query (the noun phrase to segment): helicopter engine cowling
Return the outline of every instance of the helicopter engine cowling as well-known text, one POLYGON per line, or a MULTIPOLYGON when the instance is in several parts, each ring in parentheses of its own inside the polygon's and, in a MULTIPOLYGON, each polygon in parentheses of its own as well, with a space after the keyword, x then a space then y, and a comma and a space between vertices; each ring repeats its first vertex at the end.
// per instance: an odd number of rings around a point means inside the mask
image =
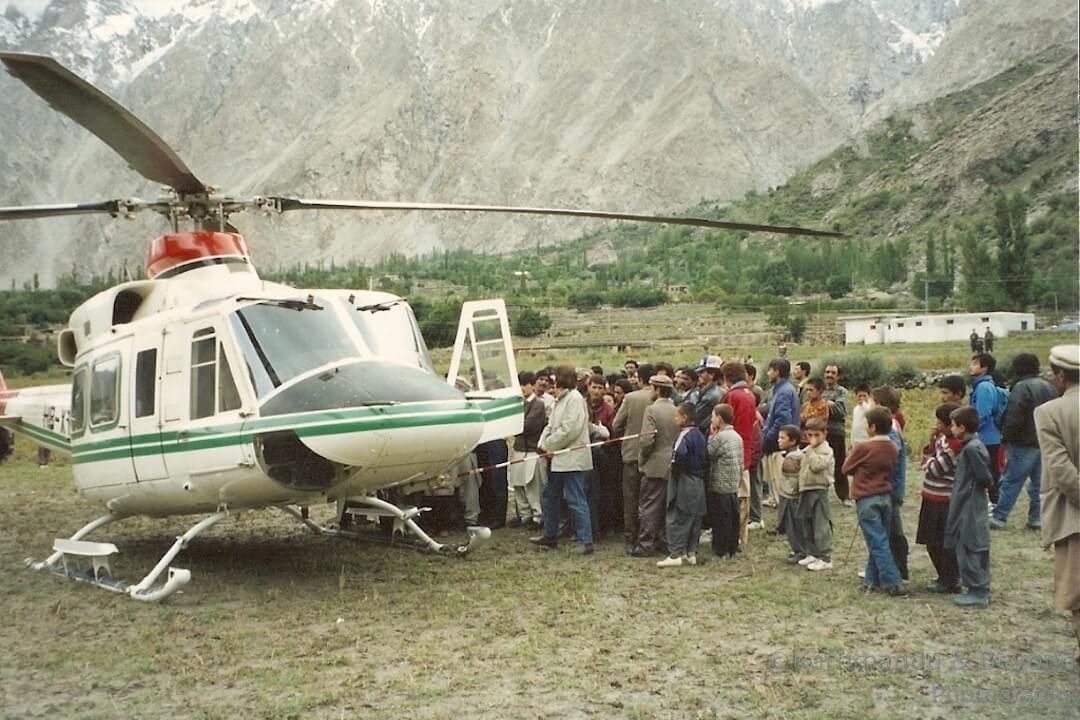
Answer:
POLYGON ((240 264, 250 266, 249 254, 246 244, 241 234, 230 232, 197 231, 191 232, 167 234, 157 238, 151 243, 146 264, 146 277, 164 279, 187 270, 214 264, 240 264))

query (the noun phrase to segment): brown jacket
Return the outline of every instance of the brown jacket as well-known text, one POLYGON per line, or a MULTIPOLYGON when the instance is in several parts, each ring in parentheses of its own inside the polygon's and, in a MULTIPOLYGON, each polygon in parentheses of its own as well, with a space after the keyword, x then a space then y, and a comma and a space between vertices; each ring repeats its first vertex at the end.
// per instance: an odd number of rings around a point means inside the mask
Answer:
MULTIPOLYGON (((626 435, 637 435, 641 430, 645 410, 652 402, 652 390, 647 387, 630 393, 625 396, 612 424, 612 432, 615 437, 622 437, 626 435)), ((636 437, 621 443, 621 450, 623 463, 637 463, 639 459, 639 441, 636 437)))
POLYGON ((1034 419, 1042 457, 1041 506, 1041 537, 1043 545, 1047 547, 1080 532, 1080 450, 1080 386, 1072 386, 1062 397, 1043 404, 1034 410, 1034 419))
POLYGON ((647 478, 665 478, 669 475, 674 446, 681 429, 675 423, 676 409, 671 398, 659 398, 645 409, 642 425, 642 436, 639 444, 640 448, 639 465, 641 473, 647 478))
POLYGON ((842 468, 843 474, 852 475, 851 497, 856 501, 865 497, 891 493, 893 487, 891 479, 898 459, 899 450, 887 435, 875 435, 853 447, 842 468))

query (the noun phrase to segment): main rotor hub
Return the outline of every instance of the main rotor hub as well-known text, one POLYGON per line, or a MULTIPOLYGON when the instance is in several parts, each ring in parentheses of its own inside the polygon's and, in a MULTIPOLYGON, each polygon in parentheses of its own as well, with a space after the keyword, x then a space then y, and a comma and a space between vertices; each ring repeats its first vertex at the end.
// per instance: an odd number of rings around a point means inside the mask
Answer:
POLYGON ((150 246, 146 266, 147 277, 163 279, 197 267, 219 264, 241 263, 246 265, 250 264, 246 243, 240 234, 229 232, 196 231, 192 232, 166 234, 154 240, 150 246))

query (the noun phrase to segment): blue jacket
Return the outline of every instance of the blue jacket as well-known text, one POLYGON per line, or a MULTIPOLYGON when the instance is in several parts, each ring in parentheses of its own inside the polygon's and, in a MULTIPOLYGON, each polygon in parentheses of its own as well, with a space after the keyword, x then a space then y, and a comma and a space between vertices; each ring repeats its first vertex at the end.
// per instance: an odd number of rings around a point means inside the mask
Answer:
POLYGON ((707 465, 706 440, 697 428, 691 428, 684 438, 682 443, 678 445, 674 452, 672 463, 672 471, 679 471, 703 479, 706 474, 707 465))
POLYGON ((787 424, 799 426, 800 406, 798 394, 794 387, 787 378, 783 378, 773 386, 772 398, 769 403, 768 410, 763 436, 764 452, 774 452, 778 450, 778 436, 781 426, 787 424))
POLYGON ((899 435, 894 425, 890 429, 888 436, 892 443, 898 447, 898 453, 897 462, 891 478, 893 488, 890 494, 891 499, 898 505, 902 504, 904 499, 906 488, 906 445, 903 439, 899 435))
POLYGON ((696 427, 692 427, 679 444, 677 441, 672 461, 672 471, 668 477, 666 499, 666 508, 674 507, 686 514, 699 517, 705 515, 707 508, 704 479, 707 466, 706 441, 704 437, 696 427))
POLYGON ((1001 432, 994 419, 993 414, 998 405, 999 395, 998 390, 991 376, 989 373, 972 379, 971 405, 977 410, 979 417, 979 423, 977 435, 984 445, 988 446, 999 445, 1001 441, 1001 432))

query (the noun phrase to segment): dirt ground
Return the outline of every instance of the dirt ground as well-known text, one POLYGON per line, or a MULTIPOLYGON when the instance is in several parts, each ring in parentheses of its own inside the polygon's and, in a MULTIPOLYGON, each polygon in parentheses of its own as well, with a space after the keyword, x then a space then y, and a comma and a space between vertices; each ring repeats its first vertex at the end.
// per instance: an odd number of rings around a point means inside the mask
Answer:
MULTIPOLYGON (((74 494, 69 465, 39 468, 22 440, 16 457, 0 467, 0 565, 5 571, 0 587, 0 717, 11 718, 646 718, 1080 717, 1080 677, 1071 659, 1074 642, 1066 616, 1051 605, 1052 561, 1024 525, 1027 497, 1020 500, 1008 529, 992 535, 993 600, 987 610, 960 610, 946 597, 917 592, 934 574, 921 546, 912 545, 912 596, 904 599, 862 593, 857 575, 866 554, 851 511, 834 503, 835 568, 816 574, 784 565, 784 541, 755 531, 743 558, 671 570, 624 556, 619 539, 608 539, 589 559, 575 556, 568 545, 549 552, 529 547, 525 530, 497 530, 491 544, 466 559, 440 558, 412 551, 315 536, 278 511, 246 513, 217 525, 181 554, 174 565, 191 569, 194 578, 184 593, 161 605, 149 605, 22 567, 25 556, 45 557, 55 537, 66 536, 99 512, 74 494)), ((135 582, 194 518, 128 520, 93 537, 119 545, 115 574, 135 582)), ((912 465, 904 523, 912 540, 918 511, 918 475, 912 465)))

